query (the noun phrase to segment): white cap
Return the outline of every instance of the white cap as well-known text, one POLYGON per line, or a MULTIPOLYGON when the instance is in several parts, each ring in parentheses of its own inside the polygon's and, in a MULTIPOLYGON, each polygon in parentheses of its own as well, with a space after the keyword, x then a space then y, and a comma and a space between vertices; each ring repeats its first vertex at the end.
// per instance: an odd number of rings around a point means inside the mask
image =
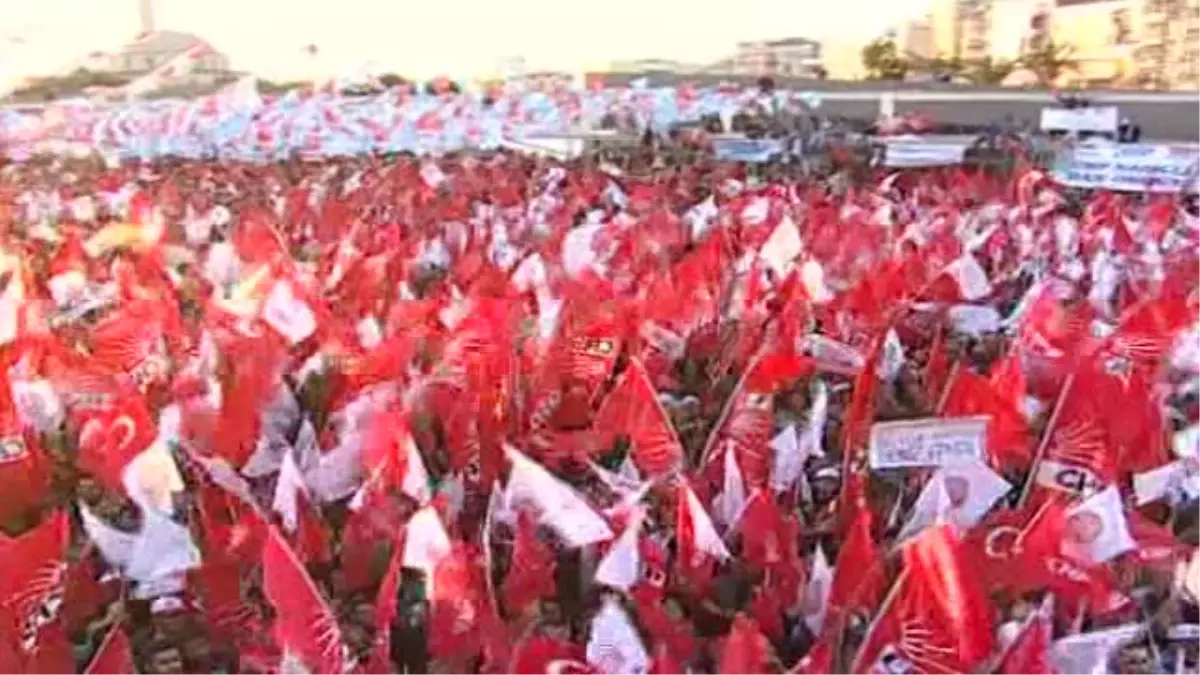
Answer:
POLYGON ((184 602, 179 597, 171 595, 157 597, 151 602, 150 609, 152 615, 169 614, 183 611, 186 607, 184 602))

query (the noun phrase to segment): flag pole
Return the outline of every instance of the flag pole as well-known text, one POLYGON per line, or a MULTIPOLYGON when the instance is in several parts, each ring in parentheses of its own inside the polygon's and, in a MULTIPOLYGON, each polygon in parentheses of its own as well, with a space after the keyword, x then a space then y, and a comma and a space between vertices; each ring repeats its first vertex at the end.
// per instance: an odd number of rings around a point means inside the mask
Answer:
POLYGON ((960 372, 962 365, 961 360, 956 360, 953 365, 950 373, 940 395, 934 412, 936 416, 940 417, 943 413, 951 392, 960 372))
POLYGON ((909 569, 905 567, 895 581, 880 606, 875 616, 868 626, 867 630, 850 663, 850 672, 863 672, 858 667, 860 660, 864 657, 864 653, 874 634, 878 629, 880 623, 890 610, 891 606, 899 596, 901 590, 910 573, 909 569))
POLYGON ((1031 491, 1039 466, 1050 443, 1055 426, 1076 379, 1076 372, 1072 371, 1063 384, 1050 417, 1044 430, 1028 475, 1017 503, 1018 510, 1024 505, 1031 491))

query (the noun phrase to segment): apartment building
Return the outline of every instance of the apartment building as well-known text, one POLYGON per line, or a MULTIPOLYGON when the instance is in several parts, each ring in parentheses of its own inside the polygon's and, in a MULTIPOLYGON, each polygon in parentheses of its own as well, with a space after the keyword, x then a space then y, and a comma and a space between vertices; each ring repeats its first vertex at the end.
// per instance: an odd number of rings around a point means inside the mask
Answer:
POLYGON ((917 58, 932 59, 938 56, 935 27, 932 16, 927 16, 907 22, 900 33, 900 46, 904 53, 917 58))
POLYGON ((1138 18, 1138 43, 1134 52, 1139 81, 1144 85, 1167 89, 1195 90, 1200 87, 1200 0, 1142 0, 1138 18))
POLYGON ((782 77, 818 77, 823 68, 822 42, 802 37, 793 37, 777 40, 745 42, 738 44, 733 59, 733 73, 739 75, 782 77))
POLYGON ((1138 4, 1145 0, 1058 0, 1051 13, 1051 34, 1056 44, 1071 47, 1071 58, 1077 67, 1065 74, 1060 84, 1068 86, 1136 86, 1137 75, 1134 56, 1138 43, 1138 32, 1135 25, 1138 4))
POLYGON ((980 59, 991 55, 991 18, 994 0, 957 0, 955 7, 956 19, 955 50, 950 54, 966 60, 980 59))

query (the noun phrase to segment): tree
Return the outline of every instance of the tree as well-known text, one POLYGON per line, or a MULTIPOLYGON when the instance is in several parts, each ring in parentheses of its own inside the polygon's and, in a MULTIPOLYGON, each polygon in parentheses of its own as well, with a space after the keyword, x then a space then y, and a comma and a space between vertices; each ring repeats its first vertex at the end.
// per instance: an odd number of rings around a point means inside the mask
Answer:
POLYGON ((967 75, 975 84, 997 86, 1002 84, 1017 68, 1019 64, 1015 61, 1003 59, 993 59, 990 55, 969 64, 967 75))
MULTIPOLYGON (((452 94, 461 94, 461 86, 455 81, 451 80, 444 84, 446 88, 446 92, 452 94)), ((427 95, 438 95, 439 83, 435 81, 430 81, 426 83, 424 90, 427 95)))
POLYGON ((910 69, 931 75, 936 79, 944 81, 952 81, 962 76, 967 71, 967 65, 960 57, 939 55, 931 58, 910 55, 906 58, 910 65, 910 69))
POLYGON ((862 62, 870 79, 897 80, 903 80, 910 69, 910 63, 902 56, 893 37, 880 37, 865 45, 861 53, 862 62))
POLYGON ((385 73, 378 78, 378 82, 385 87, 389 89, 395 87, 410 84, 410 81, 406 78, 394 73, 385 73))
POLYGON ((1074 47, 1068 44, 1057 43, 1052 39, 1048 39, 1039 45, 1022 55, 1019 61, 1021 66, 1035 75, 1043 86, 1054 86, 1066 72, 1077 72, 1079 68, 1077 60, 1073 58, 1075 51, 1074 47))
POLYGON ((123 86, 129 82, 129 78, 109 73, 90 71, 83 68, 79 68, 64 75, 39 78, 31 81, 25 86, 13 92, 11 98, 15 101, 47 101, 78 96, 93 87, 112 88, 123 86))
POLYGON ((267 80, 259 80, 257 86, 259 92, 265 94, 274 94, 285 93, 297 89, 303 89, 311 87, 312 82, 303 80, 279 82, 275 82, 267 80))

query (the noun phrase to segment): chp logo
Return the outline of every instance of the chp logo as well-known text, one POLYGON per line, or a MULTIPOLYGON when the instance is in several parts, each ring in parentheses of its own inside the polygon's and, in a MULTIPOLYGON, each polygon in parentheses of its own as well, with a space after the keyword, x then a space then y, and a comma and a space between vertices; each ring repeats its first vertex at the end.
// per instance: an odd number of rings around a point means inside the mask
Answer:
POLYGON ((913 663, 900 654, 894 645, 888 645, 881 652, 878 658, 868 671, 873 675, 904 675, 917 672, 913 663))
POLYGON ((27 654, 33 653, 38 645, 38 638, 42 629, 57 620, 63 603, 67 565, 59 560, 44 566, 27 587, 16 599, 17 613, 20 618, 20 647, 27 654))
POLYGON ((1050 556, 1043 559, 1046 570, 1051 574, 1055 576, 1077 584, 1089 584, 1092 580, 1090 576, 1084 570, 1067 559, 1055 556, 1050 556))
POLYGON ((983 548, 986 555, 989 559, 996 561, 1008 561, 1013 559, 1021 553, 1020 540, 1023 530, 1016 525, 1006 524, 1000 524, 990 529, 984 539, 983 548))
POLYGON ((1051 460, 1043 460, 1038 469, 1037 482, 1044 487, 1073 495, 1087 494, 1098 491, 1103 487, 1103 483, 1090 471, 1085 468, 1051 460))

